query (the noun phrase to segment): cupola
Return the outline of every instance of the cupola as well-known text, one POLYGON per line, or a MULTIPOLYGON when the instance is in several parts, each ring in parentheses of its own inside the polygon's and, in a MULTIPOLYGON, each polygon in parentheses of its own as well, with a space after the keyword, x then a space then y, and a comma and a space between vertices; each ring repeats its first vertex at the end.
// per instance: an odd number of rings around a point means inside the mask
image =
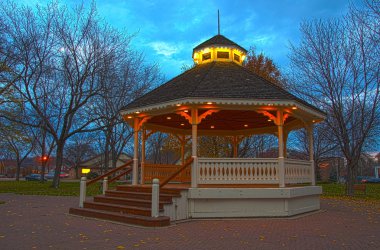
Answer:
POLYGON ((200 64, 207 63, 215 61, 228 62, 234 62, 240 65, 242 65, 247 53, 247 50, 222 35, 219 34, 200 44, 193 49, 193 59, 196 64, 200 64))

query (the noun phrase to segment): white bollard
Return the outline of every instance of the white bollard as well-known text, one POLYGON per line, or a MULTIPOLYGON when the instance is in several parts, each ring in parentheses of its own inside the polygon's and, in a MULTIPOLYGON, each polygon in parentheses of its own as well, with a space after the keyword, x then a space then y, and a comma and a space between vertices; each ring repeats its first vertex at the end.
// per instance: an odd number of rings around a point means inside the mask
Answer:
POLYGON ((82 208, 83 208, 85 199, 86 199, 86 179, 87 181, 86 177, 81 177, 80 184, 80 196, 79 207, 82 208))
POLYGON ((154 180, 153 178, 152 191, 152 198, 151 213, 151 217, 158 217, 159 215, 159 179, 155 178, 154 180))
POLYGON ((102 192, 104 196, 105 194, 105 193, 108 189, 108 177, 104 177, 103 181, 103 185, 102 192))

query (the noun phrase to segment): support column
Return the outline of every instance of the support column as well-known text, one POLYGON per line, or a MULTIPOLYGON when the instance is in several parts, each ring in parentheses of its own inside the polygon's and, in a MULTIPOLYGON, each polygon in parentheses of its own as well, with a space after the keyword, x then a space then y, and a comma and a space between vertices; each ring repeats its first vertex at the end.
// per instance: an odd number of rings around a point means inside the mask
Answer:
POLYGON ((145 175, 144 171, 145 159, 145 149, 146 135, 146 131, 144 128, 142 131, 142 141, 141 158, 141 171, 140 175, 141 175, 140 183, 143 184, 145 183, 145 175))
POLYGON ((278 159, 279 165, 279 186, 281 187, 285 187, 285 170, 284 151, 284 144, 283 117, 283 111, 281 110, 279 111, 277 111, 277 116, 278 136, 278 141, 279 155, 278 159))
POLYGON ((284 139, 284 154, 283 152, 284 158, 287 158, 287 141, 289 133, 289 132, 285 130, 283 135, 284 139))
POLYGON ((139 120, 140 119, 136 118, 134 120, 134 155, 133 162, 132 181, 132 185, 137 185, 138 183, 138 138, 139 124, 139 120))
POLYGON ((316 182, 315 173, 314 153, 313 142, 313 124, 312 124, 307 127, 308 138, 309 144, 309 158, 311 165, 311 177, 310 175, 311 181, 311 185, 315 186, 316 182))
POLYGON ((186 140, 185 135, 182 135, 181 138, 180 143, 181 141, 181 164, 182 166, 185 162, 185 148, 186 140))
POLYGON ((196 186, 197 188, 197 135, 198 115, 198 111, 196 108, 192 108, 191 114, 192 116, 192 155, 193 161, 191 175, 191 187, 195 188, 196 186))
POLYGON ((238 154, 238 140, 237 136, 233 136, 232 141, 233 139, 233 158, 237 158, 238 154))

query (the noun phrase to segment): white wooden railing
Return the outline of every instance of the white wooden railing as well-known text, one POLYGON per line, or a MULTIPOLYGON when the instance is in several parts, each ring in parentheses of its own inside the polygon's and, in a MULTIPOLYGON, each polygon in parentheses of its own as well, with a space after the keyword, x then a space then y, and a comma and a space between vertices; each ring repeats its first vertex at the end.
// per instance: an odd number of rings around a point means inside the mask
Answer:
POLYGON ((307 183, 311 182, 311 173, 312 165, 310 161, 302 160, 289 159, 285 159, 285 183, 289 184, 302 183, 307 183))
POLYGON ((278 169, 278 158, 251 158, 247 159, 231 158, 198 158, 197 171, 197 183, 200 184, 279 184, 278 169))

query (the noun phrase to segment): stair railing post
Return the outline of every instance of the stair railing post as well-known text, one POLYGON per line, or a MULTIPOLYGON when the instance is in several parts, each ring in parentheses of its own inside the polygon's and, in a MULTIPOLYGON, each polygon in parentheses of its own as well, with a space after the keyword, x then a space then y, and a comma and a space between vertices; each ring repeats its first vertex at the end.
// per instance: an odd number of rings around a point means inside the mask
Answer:
POLYGON ((102 190, 103 195, 105 195, 105 194, 108 189, 108 177, 104 177, 103 181, 103 185, 102 190))
POLYGON ((159 215, 159 179, 155 178, 154 180, 153 178, 152 191, 152 196, 151 213, 151 217, 158 217, 159 215))
POLYGON ((86 198, 86 181, 87 181, 86 177, 81 177, 80 184, 80 192, 79 207, 82 208, 84 207, 84 203, 86 198))

